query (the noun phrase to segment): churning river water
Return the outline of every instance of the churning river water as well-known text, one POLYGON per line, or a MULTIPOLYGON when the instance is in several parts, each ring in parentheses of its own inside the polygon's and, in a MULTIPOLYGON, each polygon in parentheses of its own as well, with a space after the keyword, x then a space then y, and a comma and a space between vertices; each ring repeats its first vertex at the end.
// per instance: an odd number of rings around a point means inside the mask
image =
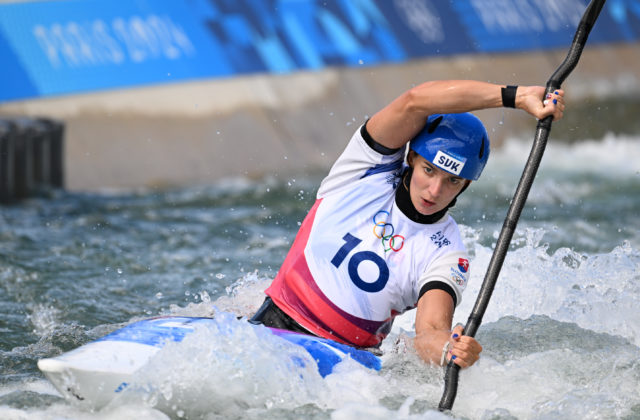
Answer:
MULTIPOLYGON (((420 362, 407 344, 413 333, 413 312, 400 316, 382 347, 383 370, 377 373, 348 364, 323 380, 312 372, 283 372, 275 355, 259 343, 244 339, 242 333, 218 341, 214 332, 201 331, 188 341, 163 349, 153 371, 140 374, 163 379, 161 388, 145 396, 124 394, 99 412, 62 398, 37 369, 36 361, 80 346, 134 320, 161 314, 210 315, 228 312, 247 316, 261 304, 263 291, 274 276, 313 198, 322 174, 275 177, 260 180, 228 179, 209 186, 163 191, 91 194, 59 193, 0 208, 0 419, 163 419, 168 418, 243 419, 429 419, 450 418, 436 409, 443 387, 443 370, 420 362), (169 409, 159 411, 155 392, 174 400, 169 409), (219 353, 232 362, 221 363, 219 353)), ((466 419, 640 419, 640 147, 640 137, 609 136, 567 144, 549 144, 478 336, 485 348, 480 362, 462 373, 452 417, 466 419)), ((493 152, 484 176, 465 192, 452 212, 462 229, 472 262, 472 278, 454 320, 464 324, 474 303, 504 217, 530 148, 528 142, 513 140, 493 152)), ((246 323, 232 320, 240 332, 246 323)))

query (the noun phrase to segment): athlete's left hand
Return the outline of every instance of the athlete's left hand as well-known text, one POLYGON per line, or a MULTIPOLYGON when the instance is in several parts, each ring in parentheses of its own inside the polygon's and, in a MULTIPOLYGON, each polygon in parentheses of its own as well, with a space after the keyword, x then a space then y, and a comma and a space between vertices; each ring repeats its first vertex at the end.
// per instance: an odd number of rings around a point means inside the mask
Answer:
POLYGON ((557 121, 561 119, 565 109, 564 92, 561 88, 543 98, 546 90, 544 86, 518 86, 516 93, 516 108, 522 109, 540 120, 550 115, 553 115, 553 120, 557 121))
POLYGON ((466 368, 472 366, 479 358, 482 351, 482 345, 472 337, 462 335, 463 329, 463 325, 457 325, 453 330, 450 339, 450 345, 447 359, 452 361, 462 368, 466 368))

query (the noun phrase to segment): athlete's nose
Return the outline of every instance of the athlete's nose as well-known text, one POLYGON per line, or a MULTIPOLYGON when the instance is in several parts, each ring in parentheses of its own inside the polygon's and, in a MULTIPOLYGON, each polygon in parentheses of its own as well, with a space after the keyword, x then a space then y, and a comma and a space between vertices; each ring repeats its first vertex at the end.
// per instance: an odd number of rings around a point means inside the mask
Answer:
POLYGON ((438 198, 441 193, 443 186, 443 180, 439 177, 434 177, 429 187, 429 192, 433 198, 438 198))

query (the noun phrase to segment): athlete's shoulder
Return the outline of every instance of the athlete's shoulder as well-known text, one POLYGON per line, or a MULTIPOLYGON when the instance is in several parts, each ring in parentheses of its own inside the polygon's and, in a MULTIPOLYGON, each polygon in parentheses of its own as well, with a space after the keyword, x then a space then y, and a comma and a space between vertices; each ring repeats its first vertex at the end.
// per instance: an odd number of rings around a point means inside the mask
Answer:
POLYGON ((394 189, 398 184, 398 180, 403 168, 404 149, 389 155, 380 153, 372 148, 364 139, 359 128, 354 134, 343 152, 333 165, 329 173, 322 182, 317 194, 318 198, 344 188, 349 189, 367 183, 362 180, 391 185, 394 189))

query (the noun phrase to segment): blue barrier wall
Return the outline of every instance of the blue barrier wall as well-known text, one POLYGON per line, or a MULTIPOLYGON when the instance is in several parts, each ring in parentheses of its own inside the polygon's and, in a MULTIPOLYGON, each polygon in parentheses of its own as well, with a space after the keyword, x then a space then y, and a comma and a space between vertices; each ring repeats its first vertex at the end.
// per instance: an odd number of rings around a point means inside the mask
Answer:
MULTIPOLYGON (((195 79, 220 77, 259 72, 282 73, 305 69, 319 69, 329 66, 369 66, 418 58, 466 53, 487 53, 549 49, 568 45, 588 1, 583 0, 181 0, 66 0, 7 4, 0 4, 0 102, 29 98, 195 79)), ((640 0, 608 0, 590 39, 590 43, 635 42, 640 36, 640 0)))

